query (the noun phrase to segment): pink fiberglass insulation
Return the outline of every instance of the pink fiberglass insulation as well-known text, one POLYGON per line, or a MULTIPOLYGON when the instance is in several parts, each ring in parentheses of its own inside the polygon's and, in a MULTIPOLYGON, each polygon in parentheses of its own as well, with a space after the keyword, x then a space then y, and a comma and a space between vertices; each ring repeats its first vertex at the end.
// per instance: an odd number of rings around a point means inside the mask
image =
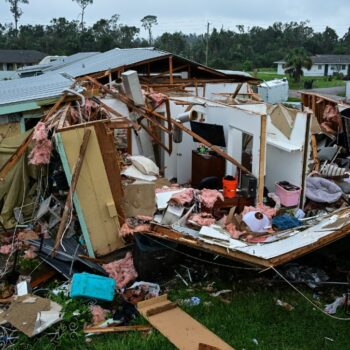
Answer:
POLYGON ((161 93, 152 93, 147 96, 150 98, 151 98, 153 106, 154 107, 159 107, 167 98, 167 96, 165 94, 161 93))
POLYGON ((33 240, 37 240, 39 239, 39 235, 35 231, 28 229, 30 230, 25 230, 18 233, 17 238, 20 241, 33 240))
POLYGON ((108 273, 109 277, 115 279, 117 288, 124 288, 131 282, 135 280, 138 276, 134 266, 133 261, 132 255, 129 251, 125 257, 126 258, 116 261, 110 263, 102 265, 103 269, 108 273))
POLYGON ((37 257, 36 250, 38 250, 34 247, 32 246, 31 245, 29 249, 25 251, 24 258, 29 259, 33 259, 37 257))
POLYGON ((271 218, 276 215, 277 210, 274 208, 268 207, 261 203, 258 203, 256 207, 248 206, 244 207, 244 209, 242 213, 242 217, 246 214, 252 211, 258 211, 266 215, 269 219, 273 219, 271 218))
POLYGON ((92 315, 92 323, 94 326, 98 325, 103 322, 107 319, 107 315, 109 311, 104 309, 100 306, 96 305, 91 305, 90 307, 90 311, 92 315))
POLYGON ((196 224, 200 226, 209 226, 215 224, 216 220, 215 219, 211 214, 203 212, 204 213, 194 214, 193 214, 190 216, 188 221, 194 222, 196 224))
POLYGON ((177 190, 181 189, 179 188, 181 187, 177 184, 172 184, 171 187, 167 186, 165 186, 158 188, 155 189, 155 193, 160 193, 169 192, 177 190))
POLYGON ((170 200, 173 203, 180 205, 190 204, 193 201, 194 197, 194 190, 191 188, 187 188, 189 189, 186 189, 181 192, 173 194, 170 200))
POLYGON ((236 229, 235 225, 232 223, 230 223, 225 226, 225 229, 230 235, 233 239, 237 239, 244 234, 240 231, 236 229))
POLYGON ((338 108, 329 104, 325 108, 323 114, 323 118, 321 122, 321 127, 326 133, 335 134, 342 132, 343 127, 342 126, 342 121, 338 108))
POLYGON ((199 198, 202 204, 206 207, 210 209, 213 208, 217 200, 225 201, 224 200, 223 194, 216 190, 207 189, 203 189, 201 192, 201 195, 200 193, 199 198))
POLYGON ((41 122, 37 122, 39 123, 35 126, 32 138, 32 140, 37 141, 42 141, 47 139, 48 135, 48 134, 45 123, 41 122))
POLYGON ((148 224, 141 224, 134 227, 130 226, 126 223, 124 223, 121 228, 120 231, 120 232, 123 238, 129 235, 133 235, 134 233, 143 232, 149 232, 150 230, 150 225, 148 224))
POLYGON ((4 245, 0 247, 0 254, 9 255, 11 252, 13 248, 11 244, 7 245, 4 245))
POLYGON ((149 222, 153 220, 153 217, 152 216, 138 215, 137 214, 136 218, 141 221, 145 222, 149 222))
POLYGON ((30 153, 28 159, 29 157, 29 164, 38 165, 44 164, 48 164, 50 161, 51 153, 52 149, 52 145, 51 140, 47 139, 46 140, 38 141, 30 153))

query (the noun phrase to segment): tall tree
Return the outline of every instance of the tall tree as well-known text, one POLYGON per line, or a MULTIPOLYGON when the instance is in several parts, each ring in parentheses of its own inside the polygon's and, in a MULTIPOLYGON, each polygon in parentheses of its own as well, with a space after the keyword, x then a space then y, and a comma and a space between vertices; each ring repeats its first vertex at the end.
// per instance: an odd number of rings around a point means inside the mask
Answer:
POLYGON ((84 25, 85 11, 88 6, 89 5, 93 4, 93 0, 71 0, 77 3, 81 9, 81 29, 83 32, 84 28, 84 25))
POLYGON ((310 70, 312 66, 312 60, 310 56, 305 49, 301 48, 295 48, 289 52, 285 58, 287 68, 285 69, 287 73, 288 73, 293 77, 295 82, 300 82, 300 79, 303 74, 303 68, 310 70))
POLYGON ((18 23, 20 18, 23 13, 22 9, 18 6, 22 3, 24 4, 28 4, 30 2, 27 0, 6 0, 10 5, 10 10, 14 18, 15 25, 15 29, 17 32, 18 28, 18 23))
POLYGON ((153 26, 158 24, 157 20, 157 16, 152 15, 148 15, 141 19, 142 26, 148 31, 149 35, 149 44, 152 45, 153 43, 152 28, 153 26))

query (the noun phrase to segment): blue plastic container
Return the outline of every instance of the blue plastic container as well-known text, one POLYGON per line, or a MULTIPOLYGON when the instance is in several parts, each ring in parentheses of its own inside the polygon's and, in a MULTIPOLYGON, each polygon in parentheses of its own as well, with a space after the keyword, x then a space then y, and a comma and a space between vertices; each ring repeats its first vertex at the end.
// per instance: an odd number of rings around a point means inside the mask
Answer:
POLYGON ((73 275, 71 284, 70 293, 71 298, 76 298, 81 297, 92 298, 101 300, 106 301, 112 301, 114 298, 116 283, 114 279, 92 274, 86 273, 77 273, 73 275))

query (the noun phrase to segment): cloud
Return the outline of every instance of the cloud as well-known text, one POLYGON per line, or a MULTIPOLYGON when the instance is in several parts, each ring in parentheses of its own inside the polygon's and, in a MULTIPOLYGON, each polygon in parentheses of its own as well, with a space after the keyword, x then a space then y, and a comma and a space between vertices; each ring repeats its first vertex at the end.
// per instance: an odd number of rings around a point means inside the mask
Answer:
MULTIPOLYGON (((346 0, 321 1, 317 0, 278 0, 252 0, 248 1, 236 0, 177 0, 176 2, 163 0, 130 0, 126 1, 106 0, 94 0, 94 4, 88 7, 86 11, 86 20, 89 25, 101 18, 109 18, 114 14, 120 14, 120 21, 125 24, 140 26, 140 19, 144 16, 150 14, 158 16, 159 25, 155 29, 156 34, 166 31, 172 32, 181 30, 186 33, 193 32, 205 32, 208 20, 213 26, 234 29, 237 24, 242 24, 248 26, 258 25, 267 26, 277 21, 285 22, 310 20, 310 23, 316 31, 322 31, 327 25, 332 27, 341 35, 348 29, 348 22, 346 14, 350 12, 350 2, 346 0)), ((22 5, 23 13, 20 23, 39 24, 48 24, 52 17, 65 17, 71 20, 79 19, 80 9, 78 5, 71 0, 30 0, 30 5, 22 5)), ((1 0, 0 5, 0 22, 11 22, 12 18, 9 9, 9 4, 1 0)))

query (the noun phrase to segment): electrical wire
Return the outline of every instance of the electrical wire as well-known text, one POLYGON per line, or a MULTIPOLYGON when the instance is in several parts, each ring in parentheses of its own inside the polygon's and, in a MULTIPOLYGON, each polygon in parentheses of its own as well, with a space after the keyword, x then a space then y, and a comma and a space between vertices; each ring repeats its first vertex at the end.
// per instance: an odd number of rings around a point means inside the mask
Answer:
POLYGON ((189 258, 202 262, 210 264, 217 266, 234 269, 244 270, 259 271, 262 269, 258 268, 252 268, 236 266, 218 263, 199 258, 176 249, 171 247, 152 238, 149 235, 141 233, 140 234, 144 235, 148 238, 154 242, 163 246, 175 252, 183 255, 189 258))
POLYGON ((271 267, 272 270, 281 278, 291 287, 298 293, 307 301, 314 307, 318 310, 323 314, 333 319, 341 321, 350 321, 350 318, 343 318, 331 315, 326 312, 309 298, 304 294, 296 287, 274 267, 271 267))

